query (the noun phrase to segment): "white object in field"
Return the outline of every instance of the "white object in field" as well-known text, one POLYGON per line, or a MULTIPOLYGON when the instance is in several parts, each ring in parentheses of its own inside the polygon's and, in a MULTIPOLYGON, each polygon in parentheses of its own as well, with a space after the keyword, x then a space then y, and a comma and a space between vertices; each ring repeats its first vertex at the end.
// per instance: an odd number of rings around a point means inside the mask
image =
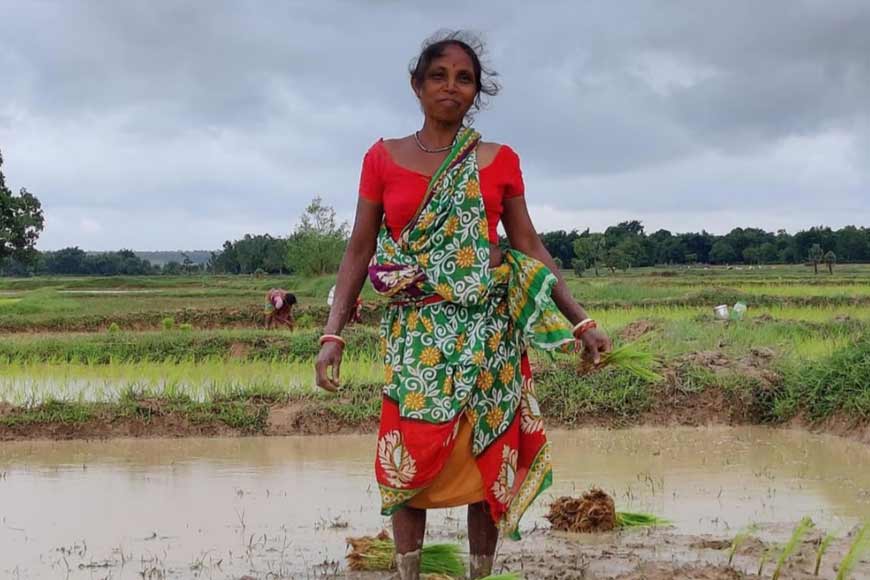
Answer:
POLYGON ((724 305, 719 305, 714 308, 714 312, 717 318, 724 320, 728 318, 728 306, 723 304, 724 305))
POLYGON ((733 306, 732 315, 734 319, 739 320, 743 318, 743 316, 747 309, 747 305, 742 302, 738 302, 733 306))
POLYGON ((336 286, 334 284, 329 291, 327 299, 327 305, 331 307, 333 305, 334 299, 335 290, 336 286))

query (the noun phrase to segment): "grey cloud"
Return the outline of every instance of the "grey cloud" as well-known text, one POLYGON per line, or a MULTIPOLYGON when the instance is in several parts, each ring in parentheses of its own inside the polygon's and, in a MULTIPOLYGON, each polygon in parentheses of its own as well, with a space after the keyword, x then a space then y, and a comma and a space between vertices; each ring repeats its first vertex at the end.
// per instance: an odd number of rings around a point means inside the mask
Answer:
MULTIPOLYGON (((0 139, 8 181, 38 193, 51 217, 40 245, 93 244, 109 248, 138 245, 152 235, 168 247, 212 245, 252 230, 286 234, 311 196, 319 192, 344 215, 351 216, 362 154, 376 138, 406 134, 420 125, 419 112, 408 87, 406 67, 423 39, 439 27, 452 24, 482 31, 505 89, 476 121, 486 138, 512 143, 524 160, 530 205, 644 218, 665 210, 687 216, 693 229, 740 219, 732 206, 753 204, 754 217, 777 228, 785 202, 801 209, 807 227, 825 219, 870 221, 859 209, 870 182, 867 169, 870 129, 870 5, 860 0, 742 2, 515 2, 448 3, 358 2, 56 2, 22 3, 0 0, 0 12, 15 15, 0 22, 0 139), (195 228, 178 227, 175 219, 153 221, 160 212, 194 219, 195 228), (126 216, 123 227, 112 215, 126 216)), ((559 220, 542 209, 540 229, 559 220)))

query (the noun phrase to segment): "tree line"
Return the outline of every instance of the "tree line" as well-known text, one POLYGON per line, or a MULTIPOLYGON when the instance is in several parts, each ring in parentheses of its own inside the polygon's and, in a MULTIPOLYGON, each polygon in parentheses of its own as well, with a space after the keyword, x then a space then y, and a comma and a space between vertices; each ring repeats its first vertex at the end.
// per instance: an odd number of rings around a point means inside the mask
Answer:
MULTIPOLYGON (((197 264, 182 252, 182 262, 172 261, 160 266, 143 259, 130 250, 92 254, 76 247, 44 252, 35 249, 35 244, 45 224, 39 199, 22 187, 17 195, 9 190, 0 170, 0 276, 51 275, 179 275, 199 273, 230 274, 286 274, 317 275, 336 272, 349 237, 349 225, 337 221, 335 210, 317 197, 307 206, 293 232, 287 237, 275 237, 268 234, 247 234, 240 239, 224 242, 222 249, 212 253, 206 264, 197 264)), ((836 262, 858 263, 870 261, 870 228, 849 225, 837 230, 822 225, 790 235, 784 229, 773 233, 757 228, 736 228, 722 236, 706 232, 674 233, 662 228, 648 235, 641 221, 631 220, 606 228, 604 232, 558 230, 539 234, 543 243, 560 266, 573 268, 577 273, 625 270, 632 267, 697 264, 788 264, 811 263, 817 271, 821 263, 831 270, 836 262)))
POLYGON ((641 221, 631 220, 609 227, 602 233, 570 231, 541 232, 540 237, 551 254, 565 267, 571 267, 579 273, 589 270, 599 273, 603 268, 612 271, 644 266, 705 264, 724 265, 792 264, 811 263, 816 267, 824 262, 830 268, 837 262, 860 263, 870 262, 870 229, 864 227, 846 226, 837 230, 822 225, 799 231, 793 235, 781 229, 774 233, 757 228, 735 228, 725 235, 716 235, 706 232, 675 233, 662 229, 646 235, 641 221))

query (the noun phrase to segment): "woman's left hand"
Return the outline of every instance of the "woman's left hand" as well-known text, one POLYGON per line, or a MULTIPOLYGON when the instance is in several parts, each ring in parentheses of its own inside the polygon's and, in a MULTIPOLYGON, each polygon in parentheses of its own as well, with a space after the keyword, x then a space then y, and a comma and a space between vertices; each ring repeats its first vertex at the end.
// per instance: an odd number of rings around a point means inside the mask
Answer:
POLYGON ((597 328, 593 328, 583 333, 576 343, 578 351, 582 347, 582 357, 587 364, 598 365, 600 361, 601 354, 609 352, 612 350, 611 340, 604 331, 597 328))

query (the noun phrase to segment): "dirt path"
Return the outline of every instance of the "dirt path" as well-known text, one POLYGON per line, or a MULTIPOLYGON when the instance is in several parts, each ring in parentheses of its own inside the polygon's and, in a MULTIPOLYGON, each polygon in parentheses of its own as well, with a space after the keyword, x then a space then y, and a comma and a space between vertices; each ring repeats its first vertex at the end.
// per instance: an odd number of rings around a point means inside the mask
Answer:
MULTIPOLYGON (((240 426, 228 422, 221 406, 216 404, 206 412, 183 409, 161 400, 141 400, 134 409, 108 404, 89 404, 87 417, 72 421, 60 419, 50 413, 35 415, 32 411, 0 402, 0 441, 130 438, 162 438, 265 435, 270 436, 299 435, 323 435, 377 432, 377 419, 372 417, 355 421, 344 418, 322 401, 292 401, 278 404, 254 400, 227 404, 242 405, 242 411, 249 420, 240 426)), ((548 427, 568 429, 586 427, 619 428, 634 426, 733 426, 754 424, 751 417, 730 407, 725 395, 712 388, 700 393, 684 394, 663 400, 631 422, 622 417, 593 416, 568 424, 547 420, 548 427)), ((870 444, 870 423, 843 417, 833 417, 820 423, 812 423, 801 418, 794 419, 781 427, 833 434, 870 444)))

